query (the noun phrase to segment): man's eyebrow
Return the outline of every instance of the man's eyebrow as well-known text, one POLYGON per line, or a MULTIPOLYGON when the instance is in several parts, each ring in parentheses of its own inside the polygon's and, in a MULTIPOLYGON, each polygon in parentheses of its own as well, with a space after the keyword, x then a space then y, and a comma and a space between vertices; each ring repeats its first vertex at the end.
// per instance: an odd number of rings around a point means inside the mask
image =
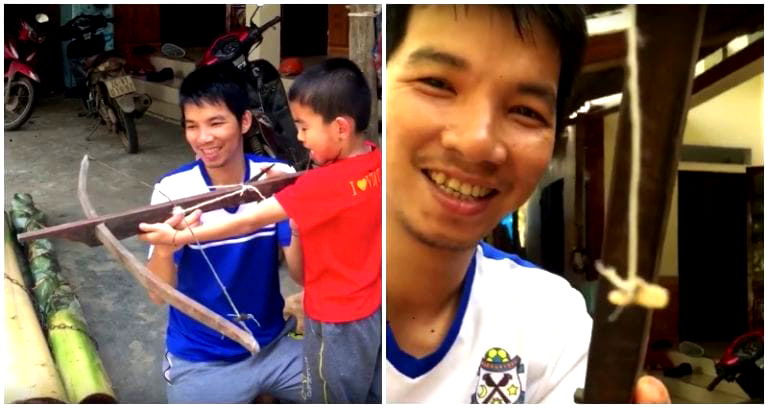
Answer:
POLYGON ((541 99, 554 108, 556 103, 556 92, 553 87, 544 83, 536 82, 525 82, 517 85, 517 91, 518 93, 530 95, 541 99))
POLYGON ((418 49, 409 55, 407 62, 408 65, 413 65, 425 62, 429 62, 447 65, 454 68, 461 69, 465 69, 470 65, 468 61, 458 56, 427 46, 422 48, 418 49))
POLYGON ((221 120, 225 119, 224 115, 218 114, 208 118, 207 121, 221 120))

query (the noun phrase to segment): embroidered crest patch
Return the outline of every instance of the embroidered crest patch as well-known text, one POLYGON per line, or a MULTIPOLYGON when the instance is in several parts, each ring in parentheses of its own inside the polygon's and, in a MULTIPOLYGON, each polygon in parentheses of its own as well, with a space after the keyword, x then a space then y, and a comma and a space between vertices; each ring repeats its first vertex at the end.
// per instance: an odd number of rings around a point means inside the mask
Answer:
POLYGON ((470 399, 472 403, 480 404, 503 403, 525 403, 525 369, 519 356, 510 357, 509 353, 503 348, 494 347, 488 350, 483 357, 477 372, 477 383, 475 391, 470 399))

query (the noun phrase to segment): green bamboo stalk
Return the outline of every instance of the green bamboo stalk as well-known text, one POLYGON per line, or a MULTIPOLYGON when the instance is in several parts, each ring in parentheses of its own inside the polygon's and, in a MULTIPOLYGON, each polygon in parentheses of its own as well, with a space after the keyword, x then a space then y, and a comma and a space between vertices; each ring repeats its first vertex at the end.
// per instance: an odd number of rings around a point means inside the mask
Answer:
POLYGON ((24 279, 22 271, 25 263, 11 231, 8 214, 4 213, 5 222, 4 263, 4 300, 5 306, 3 359, 5 366, 4 403, 66 403, 67 395, 47 343, 24 279))
MULTIPOLYGON (((33 283, 33 290, 41 320, 45 324, 51 349, 70 401, 79 403, 84 402, 116 402, 114 392, 97 350, 96 344, 89 334, 86 321, 83 316, 80 304, 71 287, 59 273, 60 268, 55 256, 52 242, 47 239, 39 239, 29 243, 26 247, 26 253, 29 260, 29 269, 33 283)), ((31 195, 24 193, 16 193, 11 202, 11 216, 15 229, 20 232, 25 232, 45 228, 45 214, 35 207, 31 195)))

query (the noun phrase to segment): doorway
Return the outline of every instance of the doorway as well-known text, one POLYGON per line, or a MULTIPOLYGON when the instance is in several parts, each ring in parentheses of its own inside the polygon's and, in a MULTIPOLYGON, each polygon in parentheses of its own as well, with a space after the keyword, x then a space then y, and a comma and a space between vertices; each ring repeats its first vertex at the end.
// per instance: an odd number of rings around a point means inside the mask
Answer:
POLYGON ((745 174, 679 171, 678 241, 678 261, 680 305, 680 340, 703 342, 731 341, 748 329, 747 250, 747 187, 745 174))

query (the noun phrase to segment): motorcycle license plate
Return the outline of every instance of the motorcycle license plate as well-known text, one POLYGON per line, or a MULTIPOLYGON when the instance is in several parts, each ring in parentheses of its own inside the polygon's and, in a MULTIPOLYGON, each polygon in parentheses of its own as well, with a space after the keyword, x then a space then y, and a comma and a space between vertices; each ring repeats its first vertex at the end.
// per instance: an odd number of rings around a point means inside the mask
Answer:
POLYGON ((130 76, 124 76, 105 81, 108 91, 110 97, 114 98, 130 93, 135 92, 136 90, 133 80, 130 76))

